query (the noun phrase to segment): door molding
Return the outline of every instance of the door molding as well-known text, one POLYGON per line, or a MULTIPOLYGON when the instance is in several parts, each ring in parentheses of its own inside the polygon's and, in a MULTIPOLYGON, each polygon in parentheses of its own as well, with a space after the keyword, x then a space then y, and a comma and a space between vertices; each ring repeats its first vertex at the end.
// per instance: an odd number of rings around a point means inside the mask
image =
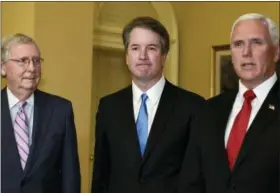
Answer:
MULTIPOLYGON (((178 30, 177 21, 171 3, 167 2, 148 2, 155 11, 155 13, 158 17, 157 19, 166 27, 169 33, 170 37, 170 49, 164 69, 164 73, 166 78, 174 84, 178 85, 179 61, 179 51, 178 30)), ((94 48, 105 48, 124 49, 122 41, 122 30, 123 26, 111 26, 104 24, 100 23, 99 18, 101 12, 104 16, 104 11, 109 10, 105 7, 111 2, 96 2, 95 5, 95 15, 93 40, 93 44, 94 48)), ((118 13, 124 16, 130 17, 132 16, 123 11, 118 13)), ((123 6, 126 6, 128 2, 118 2, 123 4, 123 6)))

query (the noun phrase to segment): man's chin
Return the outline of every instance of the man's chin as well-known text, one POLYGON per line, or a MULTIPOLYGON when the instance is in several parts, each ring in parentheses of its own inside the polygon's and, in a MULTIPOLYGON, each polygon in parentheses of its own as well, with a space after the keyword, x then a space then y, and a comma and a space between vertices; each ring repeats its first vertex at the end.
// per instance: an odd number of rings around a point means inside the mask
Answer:
POLYGON ((149 76, 139 76, 135 78, 139 81, 146 82, 152 81, 150 80, 153 79, 149 76))
POLYGON ((24 84, 26 85, 22 85, 22 87, 24 90, 33 91, 37 88, 37 84, 24 84))

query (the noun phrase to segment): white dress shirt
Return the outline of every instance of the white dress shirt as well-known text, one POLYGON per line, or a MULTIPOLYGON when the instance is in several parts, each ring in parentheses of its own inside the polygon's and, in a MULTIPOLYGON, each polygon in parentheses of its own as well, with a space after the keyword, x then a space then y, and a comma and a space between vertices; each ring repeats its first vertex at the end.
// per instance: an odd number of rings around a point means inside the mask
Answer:
MULTIPOLYGON (((252 101, 251 106, 252 104, 252 108, 248 125, 247 130, 247 132, 249 128, 256 115, 261 107, 269 92, 277 80, 277 76, 275 72, 271 77, 259 85, 255 88, 253 90, 256 96, 256 98, 252 101)), ((230 115, 229 118, 225 133, 225 145, 226 147, 228 141, 231 130, 235 119, 237 115, 241 109, 243 105, 244 99, 243 94, 248 90, 239 80, 239 91, 237 95, 230 115)))
MULTIPOLYGON (((32 143, 33 122, 34 102, 34 94, 32 94, 26 101, 27 103, 24 108, 28 120, 29 138, 29 145, 33 144, 32 143)), ((19 110, 20 107, 18 101, 19 103, 19 99, 10 91, 8 87, 7 88, 7 95, 8 99, 9 107, 10 112, 13 126, 14 126, 16 115, 19 110)))
MULTIPOLYGON (((158 107, 159 101, 163 91, 165 83, 166 82, 164 76, 162 76, 160 80, 151 88, 147 91, 145 93, 147 94, 148 98, 146 101, 147 108, 148 114, 148 133, 149 133, 158 107)), ((134 84, 136 83, 132 82, 133 99, 134 115, 135 121, 136 123, 137 119, 141 104, 142 100, 141 99, 141 95, 144 93, 134 84)))

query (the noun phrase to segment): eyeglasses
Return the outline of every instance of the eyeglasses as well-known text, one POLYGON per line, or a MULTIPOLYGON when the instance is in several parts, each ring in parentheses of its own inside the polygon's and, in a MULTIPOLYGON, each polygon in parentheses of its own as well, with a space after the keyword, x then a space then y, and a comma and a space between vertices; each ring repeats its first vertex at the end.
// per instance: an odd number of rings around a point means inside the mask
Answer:
POLYGON ((28 66, 32 60, 34 66, 40 66, 44 61, 44 59, 40 57, 30 57, 32 58, 27 57, 23 57, 19 59, 10 59, 8 60, 16 62, 19 66, 24 67, 28 66))

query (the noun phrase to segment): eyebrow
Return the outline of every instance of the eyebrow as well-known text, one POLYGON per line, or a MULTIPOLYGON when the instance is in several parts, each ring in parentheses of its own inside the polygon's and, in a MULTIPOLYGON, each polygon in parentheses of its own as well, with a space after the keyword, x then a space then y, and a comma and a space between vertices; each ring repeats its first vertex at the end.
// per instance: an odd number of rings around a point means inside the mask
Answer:
POLYGON ((256 37, 254 38, 250 38, 249 41, 259 41, 264 42, 266 41, 262 38, 256 37))
MULTIPOLYGON (((160 47, 160 44, 150 44, 146 45, 149 46, 160 47)), ((139 46, 141 44, 131 44, 130 46, 132 47, 133 46, 139 46)))
MULTIPOLYGON (((254 38, 249 38, 249 42, 256 41, 266 42, 267 41, 262 38, 258 37, 252 37, 254 38)), ((233 41, 231 42, 233 43, 239 43, 244 42, 244 39, 237 39, 233 41)))

